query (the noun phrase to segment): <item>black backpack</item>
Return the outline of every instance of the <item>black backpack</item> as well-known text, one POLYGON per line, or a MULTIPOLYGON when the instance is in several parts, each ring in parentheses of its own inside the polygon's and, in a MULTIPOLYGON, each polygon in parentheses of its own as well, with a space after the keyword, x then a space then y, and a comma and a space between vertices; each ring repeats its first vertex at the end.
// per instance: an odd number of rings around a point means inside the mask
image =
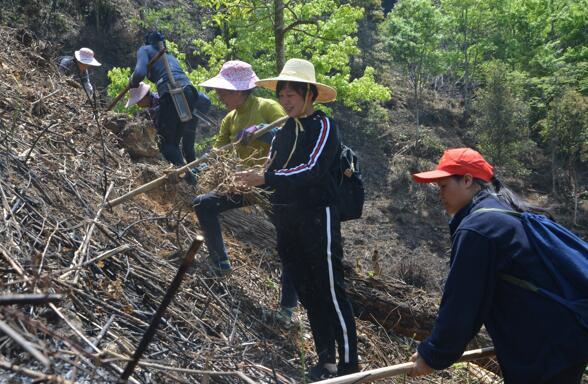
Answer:
POLYGON ((340 221, 346 221, 361 218, 365 198, 365 193, 360 169, 357 156, 352 149, 342 144, 340 156, 338 173, 336 179, 338 183, 339 199, 339 205, 340 221))

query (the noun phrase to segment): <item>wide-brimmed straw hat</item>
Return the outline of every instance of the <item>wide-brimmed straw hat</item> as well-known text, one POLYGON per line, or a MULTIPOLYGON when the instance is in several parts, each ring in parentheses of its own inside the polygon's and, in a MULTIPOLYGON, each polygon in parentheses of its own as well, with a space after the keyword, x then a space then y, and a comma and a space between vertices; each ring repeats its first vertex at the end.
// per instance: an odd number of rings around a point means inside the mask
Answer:
POLYGON ((286 81, 306 83, 316 85, 318 92, 316 102, 323 103, 334 101, 336 99, 337 93, 335 89, 329 86, 316 81, 315 70, 313 64, 308 61, 301 59, 290 59, 285 64, 280 74, 276 77, 263 79, 256 82, 257 86, 267 88, 275 91, 278 81, 286 81))
POLYGON ((138 87, 129 89, 129 98, 124 108, 128 108, 137 103, 144 97, 149 93, 150 89, 149 85, 145 84, 144 82, 140 82, 138 87))
POLYGON ((95 59, 93 50, 84 47, 74 53, 76 60, 84 64, 91 66, 101 66, 101 63, 99 62, 95 59))
POLYGON ((256 83, 259 79, 253 70, 250 64, 237 60, 233 60, 224 63, 218 75, 199 84, 201 87, 239 91, 244 91, 252 89, 256 87, 256 83))
POLYGON ((440 180, 451 176, 458 175, 462 176, 466 174, 470 174, 474 177, 487 182, 491 181, 494 175, 493 168, 482 156, 479 152, 469 148, 456 148, 446 150, 440 160, 435 170, 418 173, 412 175, 414 181, 421 183, 436 182, 440 180))

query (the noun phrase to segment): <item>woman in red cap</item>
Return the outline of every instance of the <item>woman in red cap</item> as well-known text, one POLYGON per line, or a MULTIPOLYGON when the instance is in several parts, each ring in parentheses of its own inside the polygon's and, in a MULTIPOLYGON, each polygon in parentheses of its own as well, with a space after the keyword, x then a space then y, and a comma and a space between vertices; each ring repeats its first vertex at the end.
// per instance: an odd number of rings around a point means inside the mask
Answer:
POLYGON ((508 281, 507 277, 516 276, 519 282, 534 282, 546 291, 559 293, 561 285, 545 266, 534 250, 521 220, 517 217, 488 209, 544 213, 545 210, 521 200, 494 176, 493 167, 477 152, 469 148, 447 149, 435 170, 412 175, 417 183, 438 183, 440 199, 451 218, 449 225, 452 241, 450 268, 436 322, 431 336, 421 343, 412 358, 415 364, 410 376, 424 375, 450 366, 460 357, 469 342, 484 324, 492 338, 505 383, 580 383, 588 360, 588 332, 572 311, 555 301, 508 281), (486 211, 475 212, 483 207, 486 211))

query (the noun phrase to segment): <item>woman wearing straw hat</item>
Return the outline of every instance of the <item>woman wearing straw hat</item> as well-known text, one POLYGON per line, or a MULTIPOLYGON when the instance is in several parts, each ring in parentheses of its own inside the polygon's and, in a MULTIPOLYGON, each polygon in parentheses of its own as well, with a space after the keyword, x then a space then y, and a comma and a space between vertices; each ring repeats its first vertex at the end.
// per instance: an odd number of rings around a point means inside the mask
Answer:
POLYGON ((337 171, 341 145, 335 122, 320 111, 314 111, 313 102, 327 103, 336 99, 336 91, 329 86, 316 82, 314 66, 306 60, 290 59, 286 64, 278 77, 261 80, 255 84, 275 91, 280 103, 290 118, 277 133, 273 141, 265 172, 253 170, 236 173, 242 183, 252 186, 265 185, 274 191, 271 196, 277 231, 278 251, 291 274, 301 302, 307 311, 319 362, 309 370, 311 379, 317 380, 337 375, 344 375, 358 371, 357 341, 354 314, 345 292, 342 262, 343 254, 341 239, 339 214, 337 210, 338 195, 335 177, 337 171), (336 349, 340 360, 336 366, 336 349))
MULTIPOLYGON (((214 147, 219 148, 227 144, 240 142, 236 149, 237 155, 251 165, 263 165, 267 156, 273 135, 267 134, 253 141, 249 140, 250 135, 261 125, 272 122, 284 116, 285 112, 277 101, 254 96, 252 92, 256 86, 255 82, 259 79, 249 64, 242 61, 235 60, 224 63, 218 75, 199 84, 202 87, 214 89, 221 102, 225 105, 229 112, 222 121, 220 129, 214 147)), ((219 213, 232 209, 243 207, 246 203, 241 195, 227 196, 219 196, 213 192, 198 196, 194 201, 194 208, 199 220, 209 252, 209 261, 215 273, 223 275, 228 274, 231 270, 231 265, 225 249, 219 219, 219 213)), ((293 286, 288 279, 286 271, 282 272, 282 290, 280 308, 271 316, 284 325, 289 325, 294 310, 297 305, 298 298, 293 286)))
POLYGON ((102 65, 95 59, 93 50, 84 47, 79 50, 75 51, 74 56, 64 56, 59 58, 59 71, 68 76, 76 75, 82 85, 88 97, 92 100, 94 95, 93 87, 90 81, 88 70, 89 67, 97 67, 102 65))
MULTIPOLYGON (((450 268, 437 318, 431 336, 419 344, 417 351, 411 359, 416 363, 410 376, 429 374, 435 369, 445 369, 456 361, 483 324, 492 338, 505 383, 580 384, 588 359, 588 331, 570 308, 529 288, 528 282, 533 282, 543 291, 561 295, 572 284, 574 289, 581 290, 580 279, 560 279, 542 260, 541 251, 548 243, 535 241, 533 230, 518 217, 517 213, 530 212, 545 213, 544 209, 523 201, 495 177, 493 168, 478 152, 468 148, 447 149, 435 170, 414 174, 414 181, 421 183, 436 183, 439 187, 439 196, 447 212, 452 218, 449 224, 452 242, 450 268)), ((540 220, 547 223, 546 217, 532 215, 523 220, 540 220)), ((547 237, 547 231, 538 231, 542 237, 547 237)), ((579 260, 582 256, 581 252, 574 252, 579 260)))
POLYGON ((134 105, 136 105, 141 108, 146 108, 147 112, 158 132, 160 130, 159 107, 159 96, 157 92, 150 92, 150 86, 143 82, 140 82, 138 87, 129 89, 129 98, 124 108, 129 108, 134 105))

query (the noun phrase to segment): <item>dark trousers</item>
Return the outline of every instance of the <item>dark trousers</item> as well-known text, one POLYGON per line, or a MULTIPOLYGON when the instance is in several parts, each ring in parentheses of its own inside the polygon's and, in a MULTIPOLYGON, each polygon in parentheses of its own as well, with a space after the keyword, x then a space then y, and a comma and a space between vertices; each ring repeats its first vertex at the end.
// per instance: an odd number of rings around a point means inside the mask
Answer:
POLYGON ((334 208, 324 207, 312 209, 275 209, 278 240, 278 252, 283 259, 284 266, 289 270, 301 303, 306 309, 320 363, 335 363, 335 352, 337 344, 339 357, 339 372, 353 371, 357 364, 357 341, 355 321, 351 305, 345 293, 343 267, 342 262, 343 254, 338 213, 334 208))
MULTIPOLYGON (((219 214, 228 210, 244 207, 248 205, 244 200, 242 195, 220 196, 213 192, 197 196, 192 203, 204 235, 205 241, 211 257, 213 261, 217 262, 229 260, 225 249, 219 217, 219 214)), ((286 266, 282 264, 281 286, 282 284, 280 305, 285 307, 292 308, 297 306, 298 301, 298 297, 286 266)))
MULTIPOLYGON (((158 133, 160 137, 160 141, 159 145, 160 151, 167 160, 175 165, 180 165, 185 164, 184 159, 188 162, 192 162, 196 158, 194 147, 195 137, 195 133, 197 125, 197 119, 193 117, 190 121, 183 123, 179 118, 171 96, 168 92, 161 97, 160 104, 160 114, 158 120, 158 133), (180 152, 180 141, 182 144, 182 152, 180 152)), ((198 92, 191 86, 185 86, 184 91, 191 110, 195 109, 198 102, 198 92)))
POLYGON ((587 362, 583 362, 585 363, 576 364, 561 371, 546 381, 542 382, 542 384, 580 384, 582 381, 582 377, 585 371, 587 366, 587 362))

